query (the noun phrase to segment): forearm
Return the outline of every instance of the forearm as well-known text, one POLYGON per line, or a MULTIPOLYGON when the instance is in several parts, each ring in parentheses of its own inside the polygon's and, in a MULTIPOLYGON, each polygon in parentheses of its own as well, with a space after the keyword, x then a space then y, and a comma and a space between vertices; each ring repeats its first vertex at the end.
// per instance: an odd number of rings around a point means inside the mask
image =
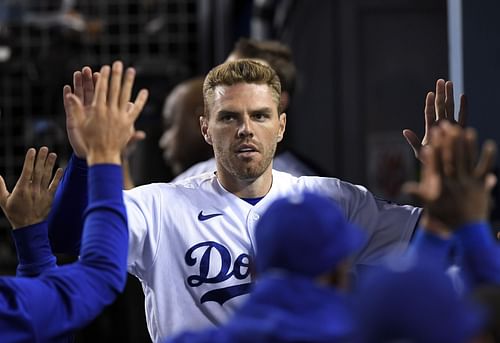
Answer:
POLYGON ((80 261, 72 265, 66 265, 43 274, 38 278, 8 278, 0 279, 0 287, 3 291, 0 295, 0 327, 5 327, 19 335, 24 335, 26 341, 37 339, 41 341, 51 341, 64 335, 69 335, 75 330, 86 325, 101 312, 104 307, 114 301, 118 292, 122 290, 125 284, 128 235, 125 210, 122 198, 122 185, 121 170, 118 166, 100 165, 91 168, 89 172, 89 196, 90 204, 85 213, 85 227, 82 242, 82 252, 80 261))
POLYGON ((47 222, 45 221, 40 223, 17 229, 12 231, 12 234, 16 248, 19 263, 17 269, 17 276, 36 276, 46 271, 56 268, 56 259, 53 255, 49 244, 47 222))
POLYGON ((462 265, 466 276, 473 286, 480 284, 495 284, 500 285, 500 247, 494 238, 491 232, 490 225, 484 221, 479 221, 466 224, 462 226, 455 231, 454 236, 460 248, 461 258, 460 264, 462 265))
POLYGON ((128 238, 127 217, 123 199, 123 181, 121 168, 116 165, 104 164, 91 167, 89 171, 89 205, 85 212, 85 230, 82 238, 81 263, 91 267, 97 263, 101 265, 107 274, 106 278, 115 282, 112 286, 121 290, 124 285, 126 276, 126 266, 128 247, 128 238))
POLYGON ((48 221, 49 225, 49 235, 53 251, 57 253, 67 253, 75 255, 79 254, 83 224, 83 214, 88 202, 87 185, 87 179, 88 169, 85 160, 80 159, 73 155, 70 160, 53 202, 52 209, 49 215, 48 221))

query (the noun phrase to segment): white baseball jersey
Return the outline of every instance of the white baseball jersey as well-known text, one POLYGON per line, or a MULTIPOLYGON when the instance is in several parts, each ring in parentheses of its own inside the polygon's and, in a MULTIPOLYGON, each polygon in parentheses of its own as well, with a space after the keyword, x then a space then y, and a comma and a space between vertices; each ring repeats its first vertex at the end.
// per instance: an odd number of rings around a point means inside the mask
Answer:
POLYGON ((363 187, 347 183, 334 178, 310 177, 297 177, 273 170, 273 183, 269 192, 260 202, 253 206, 223 188, 214 173, 207 173, 175 183, 159 183, 142 186, 126 192, 124 196, 128 214, 130 236, 128 270, 140 279, 145 295, 147 322, 153 342, 159 342, 163 338, 187 329, 196 329, 223 323, 246 298, 251 282, 249 264, 255 253, 254 242, 254 229, 261 215, 275 199, 305 191, 319 192, 336 200, 348 218, 368 232, 368 244, 356 258, 356 262, 366 264, 376 264, 385 253, 400 244, 406 245, 412 235, 421 210, 411 206, 394 205, 377 199, 363 187))

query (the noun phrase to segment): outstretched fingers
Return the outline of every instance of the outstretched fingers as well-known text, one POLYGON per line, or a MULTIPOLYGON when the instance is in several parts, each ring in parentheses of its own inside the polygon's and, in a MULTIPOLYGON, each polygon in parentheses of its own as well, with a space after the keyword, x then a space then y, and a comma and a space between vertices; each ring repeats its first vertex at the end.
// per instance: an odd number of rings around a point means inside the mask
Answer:
POLYGON ((63 174, 63 170, 62 168, 58 168, 56 171, 52 180, 48 186, 48 191, 51 197, 52 200, 54 196, 61 179, 62 179, 63 174))
POLYGON ((133 107, 128 111, 129 117, 132 121, 136 121, 135 120, 141 112, 145 105, 147 101, 149 95, 148 90, 144 89, 141 89, 136 98, 133 104, 133 107))
POLYGON ((427 133, 433 125, 436 119, 436 110, 435 101, 436 97, 435 93, 431 92, 428 92, 425 101, 424 115, 425 119, 425 127, 427 133))
POLYGON ((40 189, 42 186, 42 179, 44 175, 45 169, 45 164, 47 159, 48 153, 48 148, 46 147, 41 147, 38 152, 35 162, 34 171, 32 177, 32 184, 36 189, 40 189))
POLYGON ((29 148, 26 154, 24 162, 20 177, 19 178, 16 184, 16 185, 23 186, 27 185, 31 183, 33 174, 35 161, 36 151, 34 148, 29 148))
POLYGON ((92 103, 94 95, 95 87, 95 83, 93 77, 92 69, 87 66, 82 69, 82 76, 83 98, 83 105, 86 106, 90 106, 92 103))
POLYGON ((83 80, 83 76, 81 71, 75 71, 73 75, 73 91, 74 95, 78 97, 83 103, 84 100, 84 95, 83 80))
POLYGON ((497 147, 495 142, 491 140, 487 140, 483 145, 479 161, 474 171, 474 175, 479 178, 485 178, 490 173, 493 167, 495 160, 497 147))
POLYGON ((46 159, 43 171, 42 179, 41 180, 41 186, 44 190, 48 188, 51 180, 54 167, 57 159, 57 155, 54 153, 49 153, 46 159))
POLYGON ((131 96, 136 73, 134 68, 127 68, 126 73, 125 71, 125 76, 122 89, 120 96, 119 103, 119 107, 121 111, 128 111, 129 104, 131 96))
POLYGON ((110 72, 110 68, 107 64, 101 68, 101 70, 97 82, 95 89, 94 100, 93 98, 92 106, 97 107, 101 107, 106 106, 107 100, 108 87, 110 72))
POLYGON ((438 79, 436 83, 435 105, 435 119, 438 120, 444 119, 446 118, 446 114, 445 99, 446 98, 445 91, 445 81, 442 79, 438 79))
POLYGON ((66 110, 67 116, 68 114, 68 109, 69 109, 71 105, 69 102, 69 95, 72 94, 72 90, 70 86, 69 85, 65 85, 63 88, 63 101, 64 107, 66 110))
POLYGON ((122 87, 121 82, 122 84, 123 65, 121 61, 116 61, 112 64, 111 73, 111 79, 109 88, 109 92, 108 105, 115 108, 119 107, 119 102, 120 96, 122 92, 122 87))

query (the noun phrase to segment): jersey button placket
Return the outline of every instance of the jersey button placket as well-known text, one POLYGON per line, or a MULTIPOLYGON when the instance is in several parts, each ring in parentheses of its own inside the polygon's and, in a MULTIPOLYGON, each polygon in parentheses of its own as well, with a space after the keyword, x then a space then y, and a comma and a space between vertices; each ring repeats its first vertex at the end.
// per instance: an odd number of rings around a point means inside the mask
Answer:
POLYGON ((251 243, 253 252, 255 253, 254 241, 255 235, 255 228, 256 224, 260 217, 260 214, 259 214, 252 209, 249 213, 246 220, 247 224, 247 228, 248 232, 247 233, 249 236, 251 243))

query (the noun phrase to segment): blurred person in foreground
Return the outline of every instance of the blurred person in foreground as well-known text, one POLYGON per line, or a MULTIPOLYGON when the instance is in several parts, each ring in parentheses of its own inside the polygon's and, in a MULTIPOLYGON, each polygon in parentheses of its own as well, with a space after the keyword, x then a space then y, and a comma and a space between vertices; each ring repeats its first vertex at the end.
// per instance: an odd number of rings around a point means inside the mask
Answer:
POLYGON ((364 245, 366 238, 362 230, 348 222, 336 204, 328 198, 311 193, 304 193, 276 200, 263 215, 256 228, 255 235, 257 253, 255 261, 256 265, 257 280, 249 298, 236 312, 229 322, 220 328, 197 332, 187 332, 166 342, 309 342, 353 342, 357 332, 357 324, 348 293, 349 282, 348 275, 348 259, 364 245))
POLYGON ((491 140, 486 142, 478 160, 476 149, 476 133, 471 129, 464 130, 446 121, 431 130, 432 144, 422 150, 423 169, 421 181, 409 183, 405 186, 406 191, 419 197, 424 205, 424 212, 417 235, 405 257, 391 260, 386 266, 373 270, 362 279, 358 290, 357 305, 364 342, 409 341, 419 343, 443 343, 494 342, 494 332, 487 327, 488 313, 476 303, 471 302, 470 296, 475 289, 486 285, 498 287, 500 279, 500 251, 487 222, 490 204, 490 193, 496 181, 492 172, 495 158, 496 146, 491 140), (456 263, 460 271, 458 278, 445 272, 450 263, 451 248, 454 244, 459 251, 456 263))

